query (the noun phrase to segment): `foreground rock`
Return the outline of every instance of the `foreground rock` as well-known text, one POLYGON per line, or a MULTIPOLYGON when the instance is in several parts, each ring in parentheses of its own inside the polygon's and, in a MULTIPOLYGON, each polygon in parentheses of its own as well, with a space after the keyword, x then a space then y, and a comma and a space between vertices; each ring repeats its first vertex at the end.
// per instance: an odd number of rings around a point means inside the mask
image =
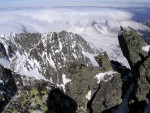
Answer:
POLYGON ((71 82, 67 83, 65 88, 66 94, 73 98, 77 103, 78 105, 78 112, 85 113, 88 111, 91 113, 91 109, 93 109, 93 113, 101 112, 119 104, 121 100, 121 85, 122 83, 120 78, 120 74, 113 74, 116 73, 112 71, 112 69, 110 61, 106 53, 103 54, 98 56, 96 56, 96 59, 100 65, 100 67, 90 67, 78 62, 73 62, 75 63, 70 64, 69 71, 71 82), (117 97, 115 100, 114 97, 117 97), (111 73, 109 74, 106 73, 111 73), (98 76, 99 74, 99 78, 98 76))
POLYGON ((118 38, 120 46, 124 56, 125 56, 128 61, 130 65, 130 67, 134 66, 136 63, 142 59, 140 55, 144 56, 145 58, 148 54, 148 53, 142 50, 142 47, 146 46, 147 44, 141 36, 133 29, 129 27, 127 28, 125 28, 120 31, 118 38))
MULTIPOLYGON (((116 111, 118 111, 121 110, 121 106, 122 104, 122 110, 125 108, 126 108, 125 112, 126 111, 133 113, 139 113, 144 112, 144 109, 146 105, 146 101, 150 99, 146 97, 148 96, 150 87, 149 82, 149 74, 148 76, 150 63, 149 56, 149 52, 148 54, 149 48, 148 51, 146 51, 142 48, 148 45, 147 44, 144 40, 136 31, 129 27, 130 28, 122 28, 122 29, 119 35, 119 40, 120 46, 124 55, 128 61, 130 65, 131 69, 123 69, 126 70, 126 75, 124 75, 124 86, 127 91, 125 95, 128 94, 129 89, 130 91, 130 96, 126 99, 128 103, 126 106, 125 105, 123 102, 125 102, 125 99, 123 99, 123 101, 120 105, 116 111), (133 88, 132 89, 130 88, 133 84, 133 88), (129 103, 129 107, 128 105, 129 103)), ((117 113, 119 112, 115 112, 117 113)))
MULTIPOLYGON (((56 85, 49 82, 36 80, 35 78, 32 78, 16 74, 11 72, 10 70, 5 69, 3 70, 7 72, 5 73, 3 73, 2 80, 7 79, 3 82, 5 83, 5 87, 2 89, 4 90, 0 89, 1 92, 2 90, 5 93, 1 93, 4 97, 5 105, 3 105, 2 112, 3 113, 20 113, 18 112, 26 113, 30 113, 34 111, 38 110, 43 112, 47 110, 46 101, 49 93, 52 89, 56 88, 56 85), (5 81, 7 81, 8 79, 9 83, 10 86, 7 85, 5 81), (9 71, 9 76, 7 76, 7 74, 9 71)), ((0 103, 2 102, 1 100, 0 103)))
POLYGON ((106 52, 103 52, 102 54, 95 57, 95 58, 98 63, 100 67, 103 71, 108 71, 112 70, 112 67, 108 56, 106 52))
POLYGON ((94 99, 93 100, 91 107, 92 106, 93 113, 95 113, 106 112, 104 111, 109 112, 106 110, 111 109, 114 107, 115 107, 121 103, 122 99, 121 100, 122 90, 122 82, 120 78, 120 74, 114 74, 114 76, 107 82, 102 82, 100 85, 100 87, 94 99))
POLYGON ((12 71, 5 68, 0 65, 0 112, 1 112, 3 111, 5 107, 9 102, 15 94, 17 90, 17 87, 13 76, 11 72, 12 71))
POLYGON ((47 100, 47 104, 48 110, 47 109, 46 113, 76 113, 77 108, 77 104, 76 101, 71 98, 62 91, 59 89, 55 89, 51 91, 49 95, 47 100))

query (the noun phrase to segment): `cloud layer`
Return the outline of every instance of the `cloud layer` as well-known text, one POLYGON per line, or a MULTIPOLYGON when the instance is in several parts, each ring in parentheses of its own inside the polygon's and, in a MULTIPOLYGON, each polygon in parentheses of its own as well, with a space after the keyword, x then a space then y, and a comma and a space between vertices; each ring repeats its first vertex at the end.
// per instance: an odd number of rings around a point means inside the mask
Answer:
POLYGON ((50 8, 48 9, 34 9, 20 10, 4 11, 0 12, 0 34, 6 33, 9 32, 21 32, 23 27, 26 27, 27 31, 32 32, 42 32, 59 31, 63 30, 76 31, 76 30, 80 32, 80 31, 84 30, 84 28, 89 26, 90 25, 95 22, 104 25, 106 20, 128 20, 132 19, 132 14, 126 12, 113 9, 98 8, 98 9, 93 8, 87 9, 89 8, 75 8, 77 9, 71 8, 57 8, 59 9, 54 8, 50 8))

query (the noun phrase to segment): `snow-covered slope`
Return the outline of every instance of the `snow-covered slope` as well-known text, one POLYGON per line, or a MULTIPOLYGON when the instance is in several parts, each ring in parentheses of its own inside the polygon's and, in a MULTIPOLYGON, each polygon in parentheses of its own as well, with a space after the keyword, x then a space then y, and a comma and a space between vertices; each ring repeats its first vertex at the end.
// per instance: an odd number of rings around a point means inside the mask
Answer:
POLYGON ((96 49, 91 46, 80 36, 76 34, 71 33, 64 31, 63 31, 59 33, 42 33, 44 34, 36 33, 25 33, 17 34, 13 33, 2 35, 0 38, 1 45, 0 50, 1 53, 0 58, 0 62, 4 67, 9 68, 13 71, 19 74, 24 75, 31 77, 35 77, 37 79, 51 80, 53 82, 60 83, 64 82, 62 80, 62 75, 67 74, 66 71, 69 65, 73 62, 80 62, 86 64, 84 65, 93 66, 98 66, 98 64, 94 58, 94 56, 99 55, 100 51, 96 49))
POLYGON ((96 48, 101 49, 103 50, 101 51, 105 51, 107 52, 110 59, 118 61, 128 67, 130 67, 129 66, 126 59, 125 60, 124 56, 123 56, 118 43, 118 33, 120 30, 120 26, 124 27, 128 27, 129 26, 136 30, 140 32, 141 31, 150 32, 150 27, 147 26, 137 22, 129 20, 109 20, 105 22, 105 24, 100 23, 96 22, 92 22, 87 28, 85 28, 81 34, 84 38, 86 40, 89 42, 91 42, 96 48))

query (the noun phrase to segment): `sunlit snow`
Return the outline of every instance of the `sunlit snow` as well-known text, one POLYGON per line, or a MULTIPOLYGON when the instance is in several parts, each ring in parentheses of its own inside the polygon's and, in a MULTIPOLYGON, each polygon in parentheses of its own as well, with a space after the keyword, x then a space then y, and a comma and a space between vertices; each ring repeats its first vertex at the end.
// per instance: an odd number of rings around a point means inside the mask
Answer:
POLYGON ((9 68, 10 64, 10 63, 7 59, 1 58, 0 59, 0 64, 6 68, 9 68))
POLYGON ((68 78, 67 77, 64 73, 62 76, 63 84, 65 85, 69 82, 70 82, 72 81, 68 78))
POLYGON ((142 47, 142 51, 143 50, 147 52, 149 52, 150 50, 150 45, 149 45, 142 47))
POLYGON ((94 55, 95 56, 97 55, 91 54, 87 52, 82 51, 82 53, 85 57, 89 58, 93 66, 99 66, 99 65, 95 59, 94 55))
POLYGON ((64 91, 65 91, 65 85, 70 82, 72 81, 68 78, 67 77, 64 73, 62 76, 63 84, 60 85, 62 86, 64 91))
POLYGON ((0 84, 3 84, 4 83, 1 79, 0 82, 0 84))
POLYGON ((87 99, 90 100, 92 95, 92 94, 91 90, 89 90, 86 96, 87 99))
POLYGON ((97 78, 98 79, 97 83, 100 83, 101 81, 101 79, 102 81, 105 75, 110 75, 110 76, 114 74, 115 73, 117 72, 115 72, 111 70, 111 71, 106 72, 97 74, 94 78, 97 78))

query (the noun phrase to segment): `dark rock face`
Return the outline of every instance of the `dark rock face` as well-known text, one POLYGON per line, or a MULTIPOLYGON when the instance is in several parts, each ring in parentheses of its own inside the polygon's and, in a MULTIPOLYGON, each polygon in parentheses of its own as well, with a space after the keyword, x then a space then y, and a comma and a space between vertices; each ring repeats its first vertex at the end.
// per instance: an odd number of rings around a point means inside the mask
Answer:
POLYGON ((8 58, 6 52, 4 45, 1 43, 0 44, 0 58, 5 57, 3 58, 8 58))
POLYGON ((92 103, 92 105, 93 113, 98 113, 109 109, 115 106, 116 106, 121 103, 121 96, 122 92, 121 88, 122 86, 122 82, 120 78, 120 74, 115 74, 111 80, 107 82, 102 82, 100 85, 100 87, 92 103))
POLYGON ((143 70, 143 76, 145 74, 147 80, 150 84, 150 57, 144 62, 143 67, 143 69, 141 69, 141 73, 143 70), (145 72, 145 73, 144 74, 144 72, 145 72))
MULTIPOLYGON (((122 29, 121 33, 123 34, 119 35, 119 40, 120 46, 124 55, 128 61, 130 65, 131 69, 127 69, 126 67, 119 65, 121 66, 117 69, 116 69, 120 74, 121 72, 122 83, 123 81, 122 88, 122 93, 123 93, 122 97, 123 101, 122 102, 114 112, 116 113, 123 112, 136 113, 140 113, 144 112, 145 106, 147 106, 146 102, 148 98, 146 97, 148 96, 150 87, 147 74, 149 65, 150 64, 149 60, 149 56, 148 52, 143 51, 142 48, 142 47, 147 45, 143 38, 138 35, 136 31, 131 28, 126 28, 128 29, 122 29)), ((113 63, 115 63, 114 61, 113 63)))
POLYGON ((11 70, 7 70, 9 69, 3 68, 1 65, 0 68, 0 112, 4 110, 4 108, 12 98, 15 94, 17 90, 17 89, 14 78, 11 72, 11 70))
POLYGON ((150 88, 148 81, 147 81, 149 74, 148 75, 149 71, 150 61, 148 56, 148 52, 143 51, 142 48, 143 47, 147 45, 147 44, 142 37, 138 35, 136 31, 131 28, 128 28, 131 30, 127 31, 124 30, 121 36, 119 36, 119 42, 124 55, 127 58, 129 63, 131 67, 131 73, 133 74, 134 78, 136 78, 138 79, 137 83, 139 88, 138 87, 137 94, 137 98, 140 100, 144 100, 147 93, 148 93, 148 89, 150 88))
POLYGON ((51 91, 49 95, 47 100, 47 104, 48 110, 47 109, 46 113, 76 113, 77 108, 77 104, 76 101, 71 98, 62 91, 59 89, 55 89, 51 91))
POLYGON ((137 62, 141 60, 140 54, 144 56, 147 56, 148 54, 148 53, 142 50, 142 47, 147 45, 147 44, 141 36, 133 29, 129 27, 129 28, 126 29, 128 30, 124 30, 123 28, 122 33, 122 35, 119 35, 118 38, 120 46, 124 56, 125 56, 128 61, 130 65, 130 67, 134 66, 137 62))

